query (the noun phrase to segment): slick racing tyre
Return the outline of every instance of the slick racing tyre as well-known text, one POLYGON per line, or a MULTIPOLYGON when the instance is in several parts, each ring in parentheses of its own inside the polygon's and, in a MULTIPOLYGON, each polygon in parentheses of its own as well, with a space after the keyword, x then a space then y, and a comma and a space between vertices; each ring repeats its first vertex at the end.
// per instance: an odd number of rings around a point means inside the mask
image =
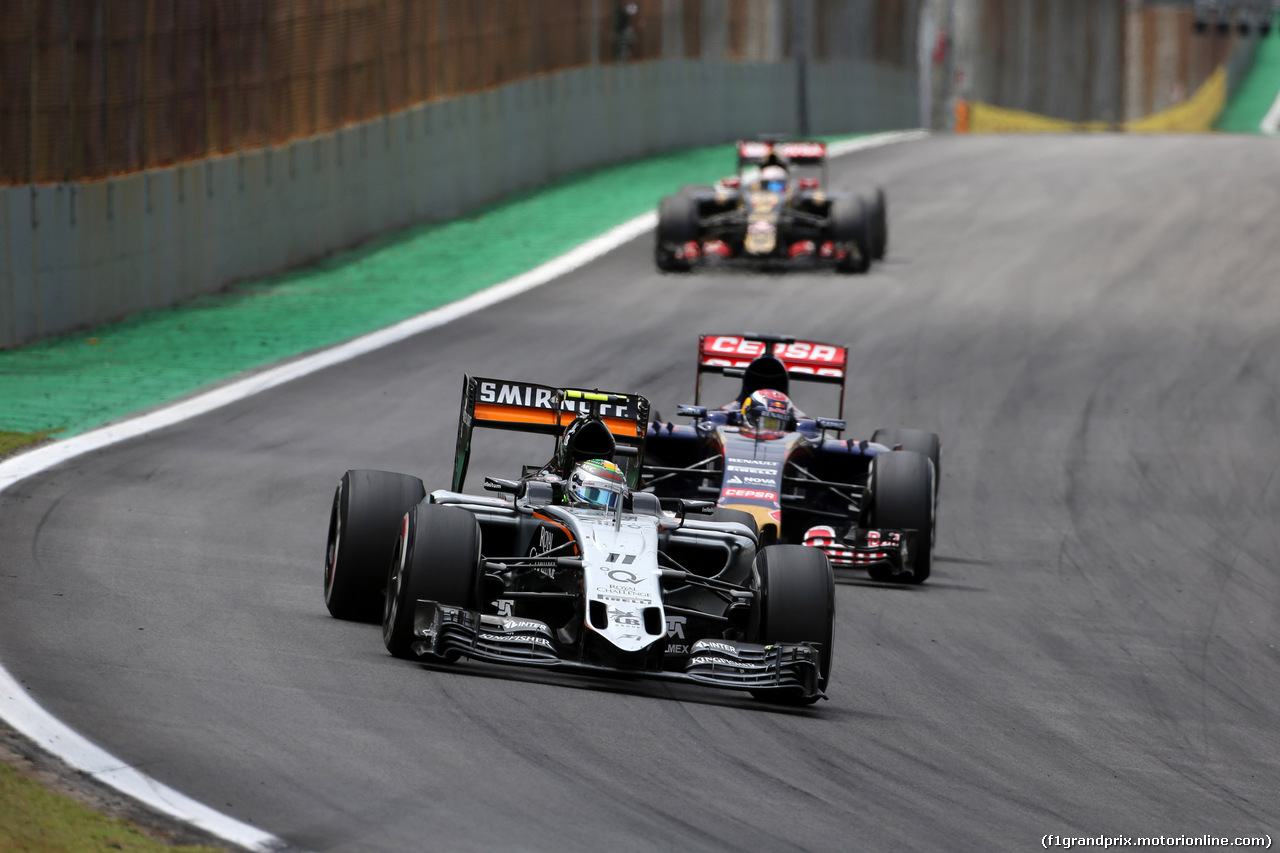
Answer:
POLYGON ((903 428, 880 428, 873 433, 871 441, 892 448, 922 453, 930 459, 934 467, 934 487, 935 499, 940 480, 940 437, 935 433, 923 430, 903 428))
POLYGON ((662 198, 658 213, 659 218, 656 230, 655 261, 658 268, 665 272, 688 272, 691 264, 685 259, 677 258, 674 252, 675 247, 698 240, 698 214, 696 198, 682 192, 662 198))
POLYGON ((348 620, 377 622, 382 612, 382 596, 401 519, 407 510, 425 498, 424 483, 417 477, 375 470, 349 470, 342 477, 335 493, 331 512, 325 557, 324 592, 326 604, 332 616, 348 620))
POLYGON ((831 236, 837 247, 846 251, 846 257, 837 262, 836 271, 843 273, 864 273, 869 269, 872 258, 870 220, 865 204, 857 196, 840 196, 831 203, 831 236))
POLYGON ((883 259, 887 250, 887 200, 883 189, 877 188, 873 200, 869 206, 870 216, 870 246, 872 259, 878 261, 883 259))
POLYGON ((716 523, 726 522, 735 522, 745 525, 759 541, 760 533, 756 518, 750 512, 720 507, 716 507, 708 519, 716 523))
MULTIPOLYGON (((831 670, 835 598, 834 577, 826 555, 818 549, 799 545, 772 545, 761 550, 756 558, 753 571, 758 595, 756 619, 748 633, 749 639, 762 644, 810 642, 820 647, 818 689, 825 691, 831 670)), ((761 690, 751 692, 758 699, 789 704, 812 704, 818 697, 761 690)))
POLYGON ((399 658, 415 658, 412 648, 415 604, 419 600, 428 600, 472 610, 478 609, 483 575, 480 569, 481 531, 475 516, 458 507, 421 503, 412 508, 403 519, 400 534, 396 539, 387 584, 383 617, 383 640, 389 652, 399 658))
POLYGON ((888 568, 877 568, 870 571, 872 579, 883 582, 920 584, 930 576, 935 528, 934 523, 935 491, 933 466, 929 458, 920 452, 902 450, 878 454, 872 463, 871 480, 871 505, 866 527, 884 530, 912 530, 916 531, 906 562, 911 571, 894 575, 888 568))

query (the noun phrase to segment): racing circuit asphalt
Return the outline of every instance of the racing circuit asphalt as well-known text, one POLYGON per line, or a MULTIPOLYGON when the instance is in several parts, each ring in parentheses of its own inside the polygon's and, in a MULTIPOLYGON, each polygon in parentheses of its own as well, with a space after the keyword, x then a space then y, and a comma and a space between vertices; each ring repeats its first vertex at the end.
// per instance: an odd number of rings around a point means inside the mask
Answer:
MULTIPOLYGON (((890 197, 890 257, 867 276, 656 275, 645 237, 554 283, 459 322, 156 434, 78 459, 0 494, 0 660, 51 712, 122 759, 206 804, 314 851, 1031 849, 1046 835, 1275 835, 1280 774, 1280 532, 1280 386, 1279 148, 1263 138, 1095 136, 938 138, 856 154, 833 163, 834 185, 883 183, 890 197), (645 392, 664 413, 691 399, 697 333, 746 330, 788 333, 851 344, 848 417, 855 437, 892 424, 936 429, 944 439, 935 576, 921 589, 840 584, 831 700, 801 711, 775 710, 729 692, 641 682, 602 681, 476 664, 434 670, 388 657, 376 627, 331 620, 321 596, 322 553, 332 489, 344 468, 371 467, 420 473, 432 489, 448 483, 462 373, 645 392)), ((501 468, 472 464, 473 481, 541 458, 510 454, 501 468)), ((504 433, 477 437, 498 458, 513 447, 504 433)))

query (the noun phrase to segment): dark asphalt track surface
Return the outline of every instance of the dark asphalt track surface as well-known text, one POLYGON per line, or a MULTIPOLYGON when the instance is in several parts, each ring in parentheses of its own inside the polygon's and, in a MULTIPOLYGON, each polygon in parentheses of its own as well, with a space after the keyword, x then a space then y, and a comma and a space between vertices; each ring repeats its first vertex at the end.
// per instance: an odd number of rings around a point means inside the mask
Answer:
MULTIPOLYGON (((655 275, 645 238, 572 275, 468 319, 158 434, 78 460, 0 494, 0 659, 50 711, 124 760, 203 802, 312 850, 551 851, 953 849, 1029 850, 1045 835, 1255 835, 1280 831, 1280 478, 1280 147, 1254 137, 1102 137, 940 138, 853 155, 833 165, 833 184, 883 182, 891 201, 890 258, 867 276, 655 275), (850 342, 857 373, 849 382, 851 433, 898 425, 937 429, 944 442, 935 576, 922 588, 840 585, 831 701, 800 711, 773 710, 733 693, 645 683, 598 681, 480 665, 435 670, 389 658, 375 627, 331 620, 321 598, 322 555, 331 490, 346 467, 419 472, 431 488, 447 485, 462 372, 644 392, 664 412, 691 398, 697 333, 743 329, 850 342)), ((516 455, 504 434, 488 434, 499 468, 472 463, 473 479, 543 455, 516 455)))

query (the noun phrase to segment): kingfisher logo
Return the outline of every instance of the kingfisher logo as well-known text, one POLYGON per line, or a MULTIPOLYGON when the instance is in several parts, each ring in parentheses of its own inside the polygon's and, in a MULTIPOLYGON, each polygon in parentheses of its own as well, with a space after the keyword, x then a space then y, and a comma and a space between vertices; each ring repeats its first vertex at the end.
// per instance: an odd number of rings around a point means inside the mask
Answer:
POLYGON ((722 498, 733 498, 751 500, 756 500, 777 502, 780 496, 777 492, 753 489, 741 488, 727 488, 722 491, 722 498))

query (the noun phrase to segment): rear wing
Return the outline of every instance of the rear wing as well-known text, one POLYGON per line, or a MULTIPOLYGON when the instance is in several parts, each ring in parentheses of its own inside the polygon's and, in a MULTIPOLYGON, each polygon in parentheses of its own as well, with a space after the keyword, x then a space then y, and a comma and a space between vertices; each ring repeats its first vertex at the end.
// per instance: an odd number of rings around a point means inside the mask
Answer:
POLYGON ((703 334, 699 336, 699 344, 695 404, 701 405, 702 379, 705 373, 739 376, 760 356, 770 354, 778 358, 786 368, 788 380, 840 385, 840 416, 843 417, 844 392, 848 361, 848 350, 845 346, 798 339, 792 337, 746 333, 737 335, 715 334, 703 334))
POLYGON ((761 166, 774 152, 794 165, 824 165, 826 160, 826 143, 814 141, 797 141, 781 142, 764 140, 766 141, 739 141, 737 145, 739 169, 748 165, 761 166))
POLYGON ((477 427, 536 433, 559 437, 567 426, 580 416, 600 419, 614 436, 620 455, 642 456, 649 413, 649 402, 643 396, 566 388, 464 375, 464 382, 454 464, 452 491, 462 492, 470 456, 472 431, 477 427))

